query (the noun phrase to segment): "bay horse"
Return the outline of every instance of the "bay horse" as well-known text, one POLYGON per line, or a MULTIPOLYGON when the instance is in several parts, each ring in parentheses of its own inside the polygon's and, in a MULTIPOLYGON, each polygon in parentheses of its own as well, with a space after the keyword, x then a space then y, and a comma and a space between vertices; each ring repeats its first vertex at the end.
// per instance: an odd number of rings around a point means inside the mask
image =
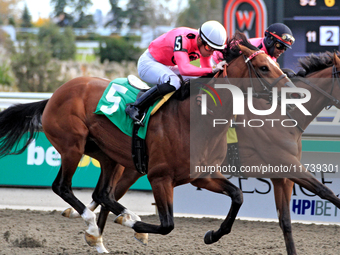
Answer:
MULTIPOLYGON (((278 213, 279 225, 283 232, 287 254, 292 255, 297 254, 293 238, 290 214, 290 201, 294 184, 296 183, 317 195, 321 198, 330 201, 338 208, 340 208, 340 200, 331 190, 317 180, 313 175, 306 171, 304 166, 301 163, 302 146, 301 141, 303 132, 311 122, 325 107, 333 105, 340 109, 340 58, 334 53, 328 52, 318 55, 312 55, 299 59, 300 66, 306 71, 306 77, 297 76, 291 78, 295 85, 309 90, 311 94, 311 99, 304 106, 312 115, 306 116, 297 107, 289 112, 290 118, 296 120, 298 124, 296 127, 284 127, 279 124, 272 128, 272 123, 265 121, 266 118, 279 120, 274 123, 279 123, 283 120, 287 119, 287 116, 282 116, 279 109, 269 116, 261 116, 252 114, 249 110, 245 112, 245 116, 237 116, 236 123, 246 123, 251 119, 258 119, 263 120, 266 124, 260 128, 253 128, 238 124, 236 128, 238 137, 238 142, 240 158, 242 166, 259 166, 270 165, 274 166, 279 164, 301 166, 304 171, 291 176, 285 175, 268 175, 273 183, 276 207, 278 213)), ((122 197, 125 193, 136 180, 143 176, 132 169, 126 169, 116 186, 114 193, 117 200, 122 197)), ((262 99, 253 99, 254 108, 259 109, 269 109, 268 102, 262 99)), ((65 210, 64 216, 72 218, 80 216, 71 208, 65 210)), ((257 174, 243 173, 243 176, 247 177, 264 178, 263 174, 257 174)), ((99 204, 93 201, 90 207, 93 211, 99 204)), ((229 165, 227 156, 221 166, 229 165)), ((234 214, 233 209, 233 206, 228 214, 234 214)), ((234 190, 239 190, 231 184, 234 190)))
MULTIPOLYGON (((303 132, 315 117, 325 108, 332 105, 340 109, 340 82, 339 78, 340 68, 340 60, 337 55, 326 52, 318 56, 314 55, 308 56, 299 60, 300 65, 306 72, 306 77, 301 77, 291 78, 294 83, 297 87, 308 89, 311 94, 311 99, 303 105, 311 114, 310 116, 306 115, 296 108, 288 112, 290 117, 297 122, 297 127, 284 127, 280 124, 272 128, 268 122, 264 121, 265 125, 259 129, 240 125, 236 127, 238 138, 239 151, 241 164, 243 166, 258 166, 283 164, 287 166, 295 166, 303 171, 290 175, 268 175, 273 183, 276 207, 278 213, 279 225, 283 232, 287 254, 292 255, 297 254, 293 238, 290 214, 290 201, 294 184, 295 183, 324 199, 328 200, 340 209, 340 199, 327 187, 316 179, 314 175, 307 171, 305 167, 301 162, 302 146, 301 141, 303 132)), ((278 119, 276 123, 280 123, 283 119, 287 119, 287 116, 282 116, 278 109, 273 114, 266 116, 260 116, 252 114, 249 110, 242 116, 237 117, 237 123, 245 121, 246 123, 251 119, 278 119)), ((257 109, 268 109, 268 104, 261 99, 254 99, 254 107, 257 109)), ((264 175, 258 174, 244 173, 244 177, 264 177, 264 175)), ((224 165, 228 165, 228 160, 226 157, 224 165)))
MULTIPOLYGON (((219 193, 229 195, 232 200, 231 210, 217 231, 208 233, 205 237, 205 243, 213 243, 229 232, 243 200, 241 191, 229 182, 222 174, 216 173, 214 177, 200 178, 191 178, 190 173, 190 134, 200 132, 203 124, 209 129, 212 116, 208 116, 200 123, 198 131, 195 127, 190 127, 190 115, 201 115, 201 108, 192 96, 182 101, 169 100, 150 120, 146 137, 149 159, 148 179, 151 185, 159 214, 160 226, 142 222, 138 216, 117 202, 121 195, 116 187, 125 171, 130 173, 135 171, 131 155, 131 137, 123 133, 104 116, 94 114, 99 100, 110 82, 105 79, 85 77, 80 77, 67 82, 57 89, 49 100, 13 106, 0 113, 0 156, 22 153, 42 126, 45 135, 61 156, 61 167, 52 185, 53 191, 74 208, 83 219, 88 227, 85 232, 85 238, 88 244, 95 247, 98 252, 107 252, 102 242, 102 234, 109 211, 119 216, 115 220, 139 233, 148 233, 167 234, 174 229, 173 210, 173 187, 187 183, 219 193), (93 195, 93 201, 103 206, 97 222, 95 214, 73 195, 72 188, 72 178, 83 153, 98 160, 101 166, 101 173, 93 195), (17 143, 26 133, 28 137, 22 146, 17 143)), ((291 81, 271 59, 249 43, 242 34, 228 41, 228 76, 232 78, 246 78, 254 75, 263 78, 253 85, 259 93, 268 92, 274 84, 279 88, 292 85, 291 81), (248 71, 247 63, 253 68, 248 71)), ((197 164, 213 165, 221 163, 225 156, 227 148, 225 135, 229 125, 225 126, 203 136, 199 133, 197 137, 204 140, 208 146, 197 151, 197 164)), ((225 89, 215 89, 225 104, 215 112, 228 119, 232 116, 232 103, 230 91, 225 89)), ((240 82, 236 85, 245 92, 249 84, 240 82)), ((212 100, 208 100, 208 108, 212 104, 212 100)))

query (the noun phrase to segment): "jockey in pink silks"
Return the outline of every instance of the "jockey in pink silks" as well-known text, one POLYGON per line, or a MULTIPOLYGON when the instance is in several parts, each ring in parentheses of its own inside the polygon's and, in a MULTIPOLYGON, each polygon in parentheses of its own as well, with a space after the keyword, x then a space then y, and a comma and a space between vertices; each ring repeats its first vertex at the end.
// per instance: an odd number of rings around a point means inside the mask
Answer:
MULTIPOLYGON (((285 52, 287 48, 291 48, 291 47, 295 40, 290 29, 285 25, 281 23, 276 23, 269 26, 265 32, 265 37, 253 38, 249 39, 249 42, 253 45, 264 51, 268 55, 276 62, 279 57, 285 52)), ((212 57, 212 65, 215 65, 220 62, 223 58, 221 51, 215 51, 212 57)))
POLYGON ((164 34, 152 41, 147 50, 139 58, 137 67, 140 78, 145 82, 157 85, 148 90, 132 104, 128 105, 125 112, 134 120, 138 123, 141 123, 142 114, 146 108, 153 104, 157 100, 163 96, 171 92, 179 89, 181 85, 181 81, 178 75, 185 77, 194 77, 201 76, 216 72, 223 69, 226 62, 222 61, 213 67, 211 64, 211 56, 215 50, 221 50, 225 47, 226 37, 226 30, 218 21, 207 21, 197 30, 185 27, 176 28, 164 34), (201 67, 194 66, 190 62, 199 58, 201 67))

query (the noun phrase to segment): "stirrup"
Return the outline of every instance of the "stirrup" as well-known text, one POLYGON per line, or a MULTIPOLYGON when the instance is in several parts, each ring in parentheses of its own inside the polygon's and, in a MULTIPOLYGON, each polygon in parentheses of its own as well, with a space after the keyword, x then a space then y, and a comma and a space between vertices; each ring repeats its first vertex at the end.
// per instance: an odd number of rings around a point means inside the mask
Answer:
POLYGON ((143 119, 144 121, 146 114, 145 112, 144 112, 140 120, 137 120, 133 123, 144 127, 143 119))

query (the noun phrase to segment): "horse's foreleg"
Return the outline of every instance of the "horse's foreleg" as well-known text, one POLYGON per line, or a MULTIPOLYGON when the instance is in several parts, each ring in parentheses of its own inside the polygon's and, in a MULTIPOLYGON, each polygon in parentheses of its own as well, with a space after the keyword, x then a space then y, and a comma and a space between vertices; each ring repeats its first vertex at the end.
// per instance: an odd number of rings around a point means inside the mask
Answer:
POLYGON ((321 198, 329 201, 335 205, 336 207, 340 209, 340 199, 326 186, 320 182, 310 173, 309 173, 302 164, 302 169, 300 174, 298 178, 288 178, 299 185, 304 188, 317 195, 321 198))
POLYGON ((204 237, 204 242, 207 244, 211 244, 218 241, 223 235, 230 233, 231 229, 236 217, 239 210, 243 202, 243 195, 241 190, 225 178, 203 178, 197 179, 192 183, 195 187, 204 188, 213 192, 218 193, 224 194, 230 196, 232 201, 230 209, 228 214, 226 218, 223 222, 218 230, 216 231, 211 230, 206 233, 204 237))
POLYGON ((290 201, 293 187, 294 183, 288 179, 284 178, 278 179, 271 179, 274 186, 274 192, 276 205, 278 216, 280 228, 282 229, 285 241, 287 253, 288 255, 292 255, 296 254, 296 251, 292 233, 292 228, 290 214, 290 201))
MULTIPOLYGON (((135 168, 126 168, 123 173, 122 177, 119 180, 117 184, 115 189, 114 196, 116 198, 117 202, 128 190, 142 175, 143 174, 138 173, 135 168)), ((142 243, 142 244, 147 245, 148 241, 148 233, 139 233, 135 232, 134 235, 135 239, 142 243)))

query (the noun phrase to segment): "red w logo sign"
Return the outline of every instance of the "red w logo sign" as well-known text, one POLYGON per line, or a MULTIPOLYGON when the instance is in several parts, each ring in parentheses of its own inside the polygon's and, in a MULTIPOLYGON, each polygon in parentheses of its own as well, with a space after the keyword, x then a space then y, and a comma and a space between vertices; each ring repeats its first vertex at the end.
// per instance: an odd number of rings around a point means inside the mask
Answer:
POLYGON ((244 30, 244 28, 245 26, 247 30, 250 30, 253 24, 255 16, 255 12, 253 11, 241 11, 241 10, 236 12, 236 18, 238 26, 240 30, 244 30))

